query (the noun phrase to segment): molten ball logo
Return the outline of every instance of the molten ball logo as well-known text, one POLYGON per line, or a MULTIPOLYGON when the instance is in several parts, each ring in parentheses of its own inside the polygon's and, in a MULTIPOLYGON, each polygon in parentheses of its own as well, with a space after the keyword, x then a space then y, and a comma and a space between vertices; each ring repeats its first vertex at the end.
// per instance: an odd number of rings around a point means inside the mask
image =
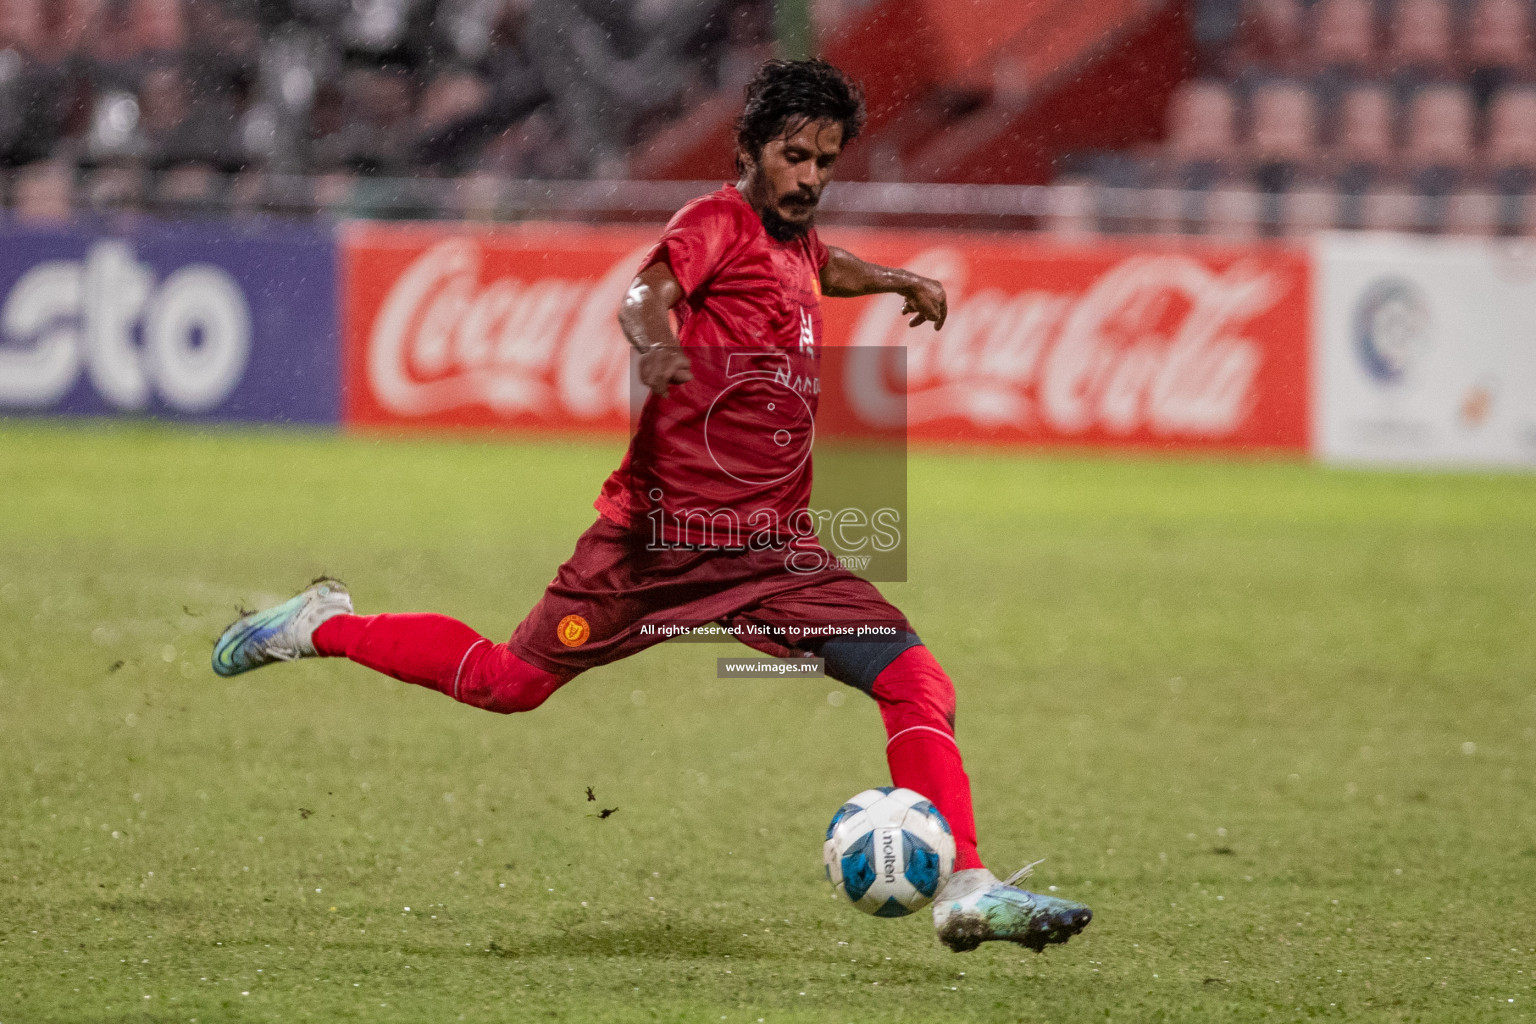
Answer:
POLYGON ((571 614, 562 618, 557 627, 557 634, 561 643, 568 647, 574 648, 583 645, 589 639, 591 630, 588 622, 579 615, 571 614))

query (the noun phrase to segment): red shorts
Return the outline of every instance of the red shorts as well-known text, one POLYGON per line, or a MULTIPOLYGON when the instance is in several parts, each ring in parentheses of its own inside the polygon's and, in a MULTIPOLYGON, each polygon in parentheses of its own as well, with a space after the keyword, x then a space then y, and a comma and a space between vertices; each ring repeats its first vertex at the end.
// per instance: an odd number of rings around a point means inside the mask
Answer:
POLYGON ((538 668, 569 677, 593 667, 619 660, 665 640, 682 630, 718 623, 736 639, 757 650, 778 657, 812 656, 831 637, 874 640, 912 633, 906 619, 871 583, 835 565, 810 574, 788 570, 783 549, 726 551, 673 548, 649 551, 632 531, 601 516, 579 539, 572 557, 561 566, 542 598, 516 629, 508 645, 514 654, 538 668))

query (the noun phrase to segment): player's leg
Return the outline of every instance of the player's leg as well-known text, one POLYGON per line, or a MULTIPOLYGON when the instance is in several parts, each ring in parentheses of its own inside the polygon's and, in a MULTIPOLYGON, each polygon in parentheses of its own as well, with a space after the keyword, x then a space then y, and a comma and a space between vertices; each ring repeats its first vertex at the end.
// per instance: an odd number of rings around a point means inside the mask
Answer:
POLYGON ((951 680, 913 632, 904 617, 869 582, 843 571, 820 574, 813 585, 773 594, 726 619, 726 625, 759 625, 785 637, 787 628, 858 627, 881 630, 884 635, 780 643, 750 629, 738 633, 748 645, 772 654, 815 654, 825 659, 827 675, 871 695, 879 706, 887 737, 886 753, 893 783, 925 795, 944 815, 956 840, 956 870, 981 868, 969 782, 954 733, 955 693, 951 680))
POLYGON ((929 651, 912 633, 909 641, 882 667, 860 663, 866 643, 831 641, 822 647, 822 657, 827 659, 828 674, 866 691, 877 701, 887 736, 886 754, 893 784, 922 793, 946 816, 956 840, 956 870, 983 867, 978 851, 970 784, 954 732, 955 694, 952 682, 929 651))
POLYGON ((1017 942, 1038 951, 1048 944, 1064 942, 1088 925, 1092 911, 1081 903, 1019 889, 1010 884, 1028 875, 1028 868, 1003 882, 985 868, 976 851, 970 787, 953 730, 955 706, 954 685, 927 647, 917 643, 903 650, 871 678, 867 668, 859 669, 858 643, 833 640, 822 646, 830 674, 846 675, 854 686, 869 678, 869 691, 878 703, 888 736, 887 757, 894 783, 924 794, 949 819, 957 842, 956 870, 934 901, 934 920, 941 940, 958 952, 973 949, 984 941, 1001 940, 1017 942))
MULTIPOLYGON (((402 681, 433 688, 467 704, 502 713, 531 710, 583 670, 623 658, 666 638, 640 627, 646 612, 678 604, 678 597, 700 589, 689 585, 688 563, 707 558, 692 552, 663 552, 660 569, 636 557, 635 536, 602 517, 578 539, 575 550, 506 644, 495 643, 453 618, 432 614, 354 615, 350 597, 339 582, 323 578, 295 598, 275 608, 245 616, 228 628, 215 646, 213 664, 219 675, 232 675, 276 661, 312 656, 345 657, 402 681)), ((709 604, 693 614, 698 623, 711 621, 720 610, 709 604)))
POLYGON ((466 704, 501 714, 534 710, 576 673, 552 672, 529 663, 512 650, 508 643, 495 643, 458 620, 438 614, 385 614, 369 616, 341 615, 328 620, 315 631, 314 645, 319 655, 344 657, 399 680, 431 688, 466 704))
POLYGON ((875 641, 837 638, 821 642, 815 650, 825 660, 827 675, 871 695, 877 702, 887 736, 886 753, 893 784, 924 794, 940 811, 949 824, 956 841, 956 871, 983 867, 979 856, 970 786, 954 731, 956 699, 953 684, 936 660, 893 608, 889 610, 890 619, 880 625, 898 631, 894 637, 875 641))
POLYGON ((502 713, 529 710, 537 706, 575 674, 539 668, 516 656, 505 644, 496 644, 454 618, 431 614, 355 616, 350 596, 341 582, 322 578, 295 597, 271 609, 246 615, 228 628, 214 647, 213 666, 216 673, 228 677, 274 662, 317 656, 345 657, 397 679, 435 689, 465 703, 502 713))
POLYGON ((750 645, 776 654, 815 653, 824 658, 828 675, 870 694, 878 704, 887 736, 887 758, 893 783, 925 795, 949 821, 957 846, 956 870, 934 901, 935 924, 941 939, 958 952, 992 940, 1013 941, 1037 950, 1048 944, 1066 941, 1089 923, 1092 911, 1080 903, 1025 891, 997 879, 978 857, 970 786, 954 731, 956 699, 953 683, 898 610, 888 603, 873 585, 847 572, 822 573, 813 584, 772 595, 730 617, 730 623, 756 623, 773 627, 872 627, 891 631, 894 635, 875 639, 838 635, 800 650, 754 641, 750 645))

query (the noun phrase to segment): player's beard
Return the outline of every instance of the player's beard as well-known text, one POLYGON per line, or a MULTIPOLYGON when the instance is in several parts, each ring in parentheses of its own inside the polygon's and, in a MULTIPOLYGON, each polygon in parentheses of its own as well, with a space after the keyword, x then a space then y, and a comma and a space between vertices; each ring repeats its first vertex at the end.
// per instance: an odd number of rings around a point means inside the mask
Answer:
POLYGON ((805 236, 814 225, 814 213, 802 221, 790 221, 779 214, 776 208, 771 206, 762 210, 761 219, 768 234, 774 239, 782 243, 796 240, 805 236))

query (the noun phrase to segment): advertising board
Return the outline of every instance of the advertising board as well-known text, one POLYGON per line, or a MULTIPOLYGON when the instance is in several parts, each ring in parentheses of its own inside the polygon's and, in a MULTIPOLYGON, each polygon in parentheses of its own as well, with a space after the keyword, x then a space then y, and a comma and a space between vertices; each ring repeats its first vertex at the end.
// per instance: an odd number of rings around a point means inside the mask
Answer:
POLYGON ((0 236, 0 414, 147 415, 169 419, 333 423, 340 419, 340 384, 334 241, 328 229, 297 226, 241 227, 137 221, 118 227, 7 228, 0 236))
POLYGON ((1315 243, 1318 290, 1314 336, 1317 370, 1315 403, 1317 454, 1327 461, 1414 466, 1536 466, 1536 252, 1526 243, 1470 239, 1427 239, 1400 235, 1330 235, 1315 243))
MULTIPOLYGON (((827 336, 857 351, 904 345, 908 437, 941 441, 1193 449, 1301 450, 1307 446, 1309 277, 1305 253, 1278 247, 1200 247, 1150 243, 1069 245, 1018 237, 848 232, 846 242, 862 257, 935 277, 946 285, 951 316, 942 331, 908 329, 895 296, 823 304, 827 336)), ((891 375, 849 373, 852 404, 874 418, 890 395, 880 382, 891 375)))
POLYGON ((342 235, 346 418, 349 424, 450 427, 503 427, 535 430, 624 432, 629 425, 629 349, 616 323, 617 307, 657 230, 538 224, 480 230, 428 224, 394 225, 347 224, 342 235))
MULTIPOLYGON (((908 437, 915 440, 1198 449, 1304 450, 1308 441, 1310 389, 1307 336, 1310 313, 1306 253, 1288 248, 1127 245, 1062 246, 1014 237, 831 229, 824 238, 877 262, 909 267, 946 283, 951 313, 943 332, 908 328, 895 296, 823 301, 822 346, 849 348, 868 363, 863 372, 846 372, 846 405, 873 427, 888 428, 893 414, 905 417, 908 437), (892 350, 888 366, 875 349, 892 350)), ((617 306, 657 230, 543 224, 493 230, 431 225, 350 225, 343 238, 347 421, 354 424, 621 431, 629 418, 629 351, 615 321, 617 306)))

